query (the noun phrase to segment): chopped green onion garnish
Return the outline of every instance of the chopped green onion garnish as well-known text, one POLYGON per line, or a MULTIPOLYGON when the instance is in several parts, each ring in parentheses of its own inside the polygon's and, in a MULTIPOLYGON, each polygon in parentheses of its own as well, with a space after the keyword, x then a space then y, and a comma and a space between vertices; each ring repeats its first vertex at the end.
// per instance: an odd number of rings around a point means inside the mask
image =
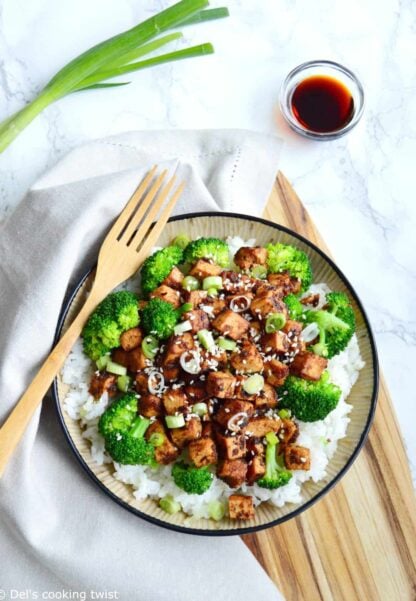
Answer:
POLYGON ((122 375, 117 378, 117 385, 118 389, 122 392, 127 392, 129 388, 131 382, 131 378, 126 375, 122 375))
POLYGON ((127 374, 127 369, 126 367, 112 361, 108 361, 107 365, 106 366, 106 371, 113 374, 123 376, 127 374))
POLYGON ((208 408, 206 403, 202 402, 197 402, 199 403, 195 403, 192 407, 192 413, 193 413, 201 417, 207 414, 208 412, 208 408))
POLYGON ((184 333, 185 332, 192 330, 192 326, 191 321, 187 320, 178 324, 174 327, 174 334, 176 335, 180 335, 184 333))
POLYGON ((264 379, 262 375, 258 374, 254 374, 246 379, 243 384, 243 388, 246 393, 250 395, 258 394, 262 390, 264 386, 264 379))
POLYGON ((217 290, 222 288, 223 284, 222 278, 219 276, 210 276, 203 279, 203 283, 202 284, 203 290, 208 290, 215 289, 217 290))
POLYGON ((282 409, 278 411, 278 413, 279 417, 283 419, 289 419, 291 416, 291 411, 288 409, 282 409))
POLYGON ((173 239, 172 244, 173 246, 177 246, 182 249, 185 249, 191 240, 190 239, 186 234, 182 234, 177 236, 173 239))
POLYGON ((266 320, 265 329, 266 333, 272 333, 282 329, 286 323, 286 319, 284 313, 273 313, 268 316, 266 320))
POLYGON ((193 308, 193 307, 192 303, 184 303, 178 310, 181 315, 184 313, 185 313, 192 310, 193 308))
POLYGON ((192 276, 187 276, 183 279, 182 284, 182 286, 185 290, 190 291, 199 289, 199 280, 192 276))
POLYGON ((266 279, 267 275, 267 269, 265 266, 261 265, 255 265, 251 270, 251 276, 260 279, 266 279))
POLYGON ((151 335, 147 335, 143 340, 141 346, 143 353, 147 359, 154 359, 158 351, 159 345, 157 338, 151 335))
POLYGON ((183 427, 185 424, 185 420, 183 414, 169 416, 165 416, 165 420, 166 424, 169 429, 173 429, 183 427))
POLYGON ((181 506, 179 502, 174 499, 171 495, 166 495, 165 497, 159 500, 159 505, 161 509, 167 513, 172 514, 178 513, 181 509, 181 506))
POLYGON ((233 340, 223 337, 219 337, 216 342, 217 342, 218 347, 222 348, 222 349, 230 351, 234 351, 237 347, 237 343, 233 340))
POLYGON ((207 291, 208 296, 214 296, 212 297, 218 296, 218 290, 215 288, 209 288, 207 291))
POLYGON ((161 446, 164 443, 165 437, 163 434, 156 432, 150 436, 149 441, 149 442, 152 446, 157 447, 161 446))
POLYGON ((198 331, 197 335, 198 339, 201 344, 205 349, 210 350, 214 348, 215 346, 215 342, 213 336, 211 332, 205 329, 203 329, 198 331))
POLYGON ((110 360, 110 356, 111 355, 107 354, 102 356, 96 361, 96 365, 98 369, 99 370, 103 370, 106 366, 110 360))
POLYGON ((215 500, 216 501, 211 501, 208 505, 208 509, 209 517, 215 520, 215 521, 219 521, 224 517, 226 512, 225 505, 223 502, 215 500))

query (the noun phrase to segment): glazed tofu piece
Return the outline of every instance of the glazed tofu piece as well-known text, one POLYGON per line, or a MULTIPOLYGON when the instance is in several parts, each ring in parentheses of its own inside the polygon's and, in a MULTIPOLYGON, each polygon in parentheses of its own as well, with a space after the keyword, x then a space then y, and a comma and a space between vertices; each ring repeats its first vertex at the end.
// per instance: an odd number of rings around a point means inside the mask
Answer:
POLYGON ((230 519, 249 520, 254 518, 255 512, 253 501, 253 499, 251 496, 239 495, 235 494, 230 496, 228 500, 229 508, 229 513, 230 519))
POLYGON ((221 370, 226 368, 228 364, 228 358, 227 354, 225 350, 217 349, 219 350, 214 353, 204 350, 202 350, 200 354, 201 360, 200 364, 201 372, 205 372, 211 370, 221 370))
POLYGON ((193 266, 188 274, 201 280, 207 277, 214 276, 218 276, 222 272, 222 268, 206 260, 200 259, 193 266))
POLYGON ((287 365, 276 359, 273 359, 264 363, 264 371, 266 382, 270 385, 276 387, 283 385, 286 379, 289 374, 289 368, 287 365))
POLYGON ((151 361, 147 359, 142 350, 141 347, 137 347, 128 353, 128 370, 133 373, 143 370, 150 365, 151 365, 151 361))
POLYGON ((210 372, 207 377, 206 384, 208 393, 210 397, 225 398, 231 398, 234 396, 234 392, 236 384, 236 378, 230 373, 217 371, 219 372, 210 372))
POLYGON ((162 398, 164 408, 167 415, 174 415, 179 412, 183 412, 188 405, 187 396, 184 389, 170 389, 163 393, 162 398))
POLYGON ((212 324, 215 329, 223 335, 237 341, 248 332, 251 323, 245 319, 240 315, 229 309, 225 309, 213 320, 212 324))
POLYGON ((202 428, 201 420, 197 417, 193 417, 187 421, 185 427, 170 429, 170 435, 173 442, 179 449, 182 449, 192 441, 201 438, 202 428))
POLYGON ((281 331, 277 331, 272 333, 263 335, 260 341, 260 344, 264 353, 269 354, 283 354, 287 352, 289 348, 289 339, 286 333, 281 331))
POLYGON ((203 401, 209 397, 206 388, 205 383, 198 380, 193 380, 193 384, 186 384, 184 389, 190 403, 192 404, 198 402, 203 401))
POLYGON ((264 456, 265 452, 265 445, 256 438, 249 438, 247 441, 247 453, 249 458, 257 455, 261 455, 264 456))
POLYGON ((286 305, 273 290, 255 297, 251 304, 250 309, 251 314, 258 320, 263 321, 272 313, 283 313, 287 317, 288 314, 286 305))
POLYGON ((111 351, 111 357, 112 361, 129 369, 129 352, 128 352, 121 348, 116 348, 111 351))
POLYGON ((247 483, 251 485, 265 474, 266 469, 264 456, 260 455, 256 455, 248 461, 247 475, 246 477, 247 483))
POLYGON ((217 459, 218 461, 216 446, 214 441, 212 438, 204 437, 189 443, 188 450, 190 460, 194 463, 196 467, 203 467, 208 465, 217 463, 217 459))
POLYGON ((267 433, 272 432, 278 432, 280 428, 281 422, 280 418, 275 419, 267 416, 260 416, 249 419, 247 426, 246 433, 254 437, 259 438, 264 437, 267 433))
POLYGON ((174 289, 179 289, 179 291, 182 287, 182 282, 184 278, 184 274, 176 266, 174 267, 173 267, 170 273, 165 279, 162 283, 162 284, 174 289))
POLYGON ((161 364, 164 367, 171 364, 178 364, 181 356, 183 352, 194 349, 195 345, 193 337, 189 332, 185 332, 184 334, 176 336, 176 335, 170 337, 167 342, 166 347, 164 351, 162 359, 161 364))
POLYGON ((143 416, 148 418, 156 416, 157 417, 163 415, 163 406, 162 399, 157 396, 153 395, 149 393, 141 394, 138 405, 138 413, 143 416))
POLYGON ((269 384, 265 383, 262 391, 255 397, 254 403, 256 409, 262 409, 275 408, 278 403, 278 399, 277 394, 273 386, 269 384))
POLYGON ((319 293, 315 293, 317 294, 310 294, 306 296, 301 298, 300 301, 303 305, 309 305, 307 306, 317 307, 319 303, 320 297, 319 293))
POLYGON ((242 413, 246 414, 246 418, 244 420, 244 415, 241 416, 242 420, 241 427, 246 425, 248 418, 252 416, 254 412, 254 408, 252 403, 246 401, 235 399, 225 401, 219 408, 214 417, 215 421, 219 424, 225 429, 229 428, 228 427, 228 422, 230 418, 238 414, 242 413))
POLYGON ((310 470, 310 451, 308 448, 296 445, 290 444, 285 447, 284 454, 284 460, 286 468, 292 470, 310 470))
POLYGON ((214 434, 214 430, 213 427, 212 422, 208 421, 207 422, 203 422, 202 425, 201 438, 213 438, 214 434))
POLYGON ((179 307, 181 303, 180 299, 180 295, 179 291, 174 289, 169 286, 162 284, 157 288, 150 293, 150 298, 158 298, 162 300, 170 303, 175 309, 179 307))
POLYGON ((240 373, 250 373, 263 371, 263 360, 261 355, 255 344, 248 340, 244 340, 240 348, 233 352, 230 358, 230 363, 233 369, 240 373))
POLYGON ((180 364, 172 365, 174 364, 170 364, 160 368, 160 370, 163 374, 164 378, 167 383, 171 383, 176 381, 178 380, 181 373, 181 369, 179 365, 180 364))
POLYGON ((301 334, 304 327, 303 323, 293 320, 287 320, 286 324, 281 330, 286 333, 288 337, 289 345, 289 352, 297 351, 298 352, 303 352, 306 350, 306 346, 304 342, 301 337, 301 334))
POLYGON ((217 297, 209 297, 205 303, 203 304, 212 308, 212 314, 214 317, 216 316, 223 311, 226 307, 226 301, 217 297))
POLYGON ((278 433, 278 437, 282 444, 286 445, 287 444, 295 442, 298 436, 299 432, 299 428, 297 424, 293 421, 288 419, 282 419, 280 429, 278 433))
POLYGON ((137 392, 141 395, 143 395, 149 393, 148 384, 148 375, 144 372, 140 372, 136 374, 135 381, 135 388, 137 392))
POLYGON ((297 376, 311 381, 315 381, 319 380, 328 363, 328 360, 313 353, 309 352, 304 352, 296 355, 290 367, 290 372, 297 376))
POLYGON ((167 434, 167 431, 162 422, 157 419, 149 425, 145 435, 146 440, 149 440, 153 433, 157 433, 163 435, 164 437, 163 443, 159 446, 155 447, 155 458, 157 462, 165 465, 171 463, 176 460, 180 453, 178 448, 172 443, 167 434))
POLYGON ((203 290, 193 290, 189 291, 184 291, 183 296, 184 302, 192 304, 193 310, 199 307, 201 303, 205 302, 207 299, 207 292, 203 290))
POLYGON ((227 293, 232 294, 244 294, 253 289, 256 284, 256 280, 244 274, 233 271, 223 271, 221 274, 223 281, 223 288, 227 293))
POLYGON ((93 374, 90 384, 89 389, 89 393, 96 399, 100 398, 104 392, 108 393, 111 398, 116 392, 116 386, 117 376, 107 373, 102 373, 98 372, 93 374))
POLYGON ((207 313, 201 309, 194 309, 183 314, 183 320, 185 321, 189 320, 192 327, 191 333, 194 334, 203 329, 208 329, 210 326, 210 321, 207 313))
POLYGON ((130 351, 140 346, 143 338, 143 334, 140 328, 136 327, 128 330, 122 333, 120 337, 120 345, 124 351, 130 351))
POLYGON ((229 459, 236 459, 244 457, 246 453, 246 439, 244 433, 233 435, 235 436, 227 436, 218 432, 216 434, 216 440, 220 456, 229 459))
POLYGON ((241 486, 245 481, 247 472, 247 463, 242 459, 235 459, 233 460, 225 459, 220 461, 217 468, 217 476, 223 480, 232 488, 237 488, 241 486))
POLYGON ((257 246, 258 247, 241 247, 237 252, 234 257, 234 263, 238 266, 243 270, 247 270, 251 269, 254 265, 265 265, 267 260, 267 252, 266 248, 257 246))
POLYGON ((283 290, 283 295, 285 296, 292 293, 297 295, 301 289, 301 282, 299 279, 291 277, 288 273, 277 273, 275 274, 269 274, 267 278, 270 283, 283 290))

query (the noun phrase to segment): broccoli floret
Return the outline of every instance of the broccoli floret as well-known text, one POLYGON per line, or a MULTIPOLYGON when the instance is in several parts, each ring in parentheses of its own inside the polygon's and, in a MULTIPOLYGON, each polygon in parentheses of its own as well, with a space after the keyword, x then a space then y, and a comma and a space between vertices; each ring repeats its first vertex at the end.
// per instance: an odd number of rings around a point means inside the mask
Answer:
POLYGON ((331 358, 345 349, 354 333, 356 328, 355 315, 347 295, 341 292, 331 292, 326 295, 327 306, 325 310, 321 310, 315 311, 311 310, 306 313, 306 320, 309 324, 313 322, 317 324, 319 329, 319 341, 311 347, 312 352, 327 358, 331 358))
POLYGON ((89 318, 82 332, 84 351, 91 359, 96 360, 113 348, 118 347, 120 342, 120 335, 125 331, 138 325, 139 321, 138 303, 137 298, 134 294, 128 291, 117 291, 107 296, 98 306, 89 318))
POLYGON ((307 290, 312 282, 312 271, 309 259, 303 251, 293 246, 280 243, 273 244, 271 243, 265 246, 268 252, 267 264, 269 273, 274 273, 287 272, 292 277, 297 278, 301 281, 302 291, 307 290))
POLYGON ((329 376, 328 372, 324 372, 319 381, 310 381, 291 375, 287 378, 283 386, 279 387, 277 391, 280 401, 279 407, 290 409, 293 415, 300 420, 307 422, 312 422, 324 419, 338 404, 341 394, 341 389, 337 386, 329 381, 329 376))
POLYGON ((279 441, 277 437, 273 432, 269 432, 266 436, 266 469, 265 473, 256 483, 261 487, 269 489, 276 489, 288 483, 292 476, 292 473, 288 470, 284 469, 279 463, 276 454, 279 441))
POLYGON ((200 259, 211 259, 216 264, 222 267, 227 267, 229 264, 229 248, 226 242, 217 238, 200 238, 193 241, 188 244, 184 251, 184 262, 193 263, 200 259))
POLYGON ((143 293, 147 296, 152 291, 159 286, 162 282, 169 274, 174 266, 175 266, 183 262, 183 250, 178 246, 174 245, 172 246, 168 246, 156 252, 147 258, 144 262, 141 269, 141 285, 143 293))
POLYGON ((178 320, 178 313, 170 303, 158 298, 152 298, 146 305, 142 311, 141 319, 143 328, 147 334, 152 334, 162 339, 169 337, 173 332, 174 327, 178 320))
POLYGON ((283 299, 289 312, 290 319, 297 320, 301 320, 305 311, 305 308, 299 300, 297 296, 293 294, 289 294, 283 299))
POLYGON ((174 465, 172 469, 172 476, 175 484, 189 494, 197 494, 199 495, 205 493, 211 486, 213 479, 213 474, 209 471, 207 467, 197 468, 191 465, 188 465, 182 462, 179 462, 174 465))
POLYGON ((115 402, 104 412, 100 418, 98 426, 99 432, 103 435, 105 442, 105 449, 116 462, 123 464, 154 464, 154 446, 144 439, 144 435, 150 423, 150 420, 137 415, 138 401, 134 394, 128 393, 115 402))

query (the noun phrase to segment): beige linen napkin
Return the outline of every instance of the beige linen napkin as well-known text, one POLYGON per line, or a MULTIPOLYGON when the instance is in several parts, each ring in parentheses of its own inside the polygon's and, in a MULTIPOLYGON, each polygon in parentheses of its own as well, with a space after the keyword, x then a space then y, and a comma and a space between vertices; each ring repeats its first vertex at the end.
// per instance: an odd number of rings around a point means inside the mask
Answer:
MULTIPOLYGON (((145 172, 155 163, 175 171, 187 180, 187 187, 176 213, 219 210, 260 214, 272 186, 282 142, 275 138, 238 130, 215 131, 134 132, 91 143, 74 150, 34 185, 13 215, 0 226, 0 422, 4 419, 32 378, 51 346, 62 302, 69 285, 93 263, 99 245, 110 223, 124 205, 145 172)), ((0 595, 1 599, 18 598, 16 592, 26 591, 25 599, 76 599, 107 598, 146 601, 243 601, 281 599, 280 594, 238 537, 218 538, 186 535, 169 531, 149 524, 118 506, 92 483, 77 463, 59 427, 51 398, 46 397, 41 415, 36 413, 0 484, 0 595)))

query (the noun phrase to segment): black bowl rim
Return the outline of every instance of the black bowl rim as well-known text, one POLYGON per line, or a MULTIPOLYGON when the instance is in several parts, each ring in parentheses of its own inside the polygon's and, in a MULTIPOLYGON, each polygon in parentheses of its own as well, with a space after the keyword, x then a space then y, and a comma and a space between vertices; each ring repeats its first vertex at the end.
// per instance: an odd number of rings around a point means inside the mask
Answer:
MULTIPOLYGON (((234 536, 252 533, 276 526, 299 515, 325 496, 341 479, 352 465, 357 457, 367 438, 374 416, 377 403, 379 384, 379 374, 378 357, 373 333, 367 315, 359 298, 354 288, 343 273, 329 256, 313 243, 306 238, 291 229, 263 218, 237 213, 208 211, 210 212, 202 212, 186 213, 171 217, 169 222, 202 217, 217 217, 234 218, 258 222, 291 235, 310 247, 326 261, 345 284, 362 314, 369 338, 373 362, 373 389, 369 414, 361 436, 355 448, 346 464, 326 486, 314 497, 286 515, 265 524, 228 530, 220 530, 198 529, 172 524, 151 516, 126 503, 106 487, 95 475, 90 469, 78 450, 66 426, 59 400, 56 377, 53 384, 53 393, 56 409, 61 427, 68 443, 79 463, 94 482, 111 498, 119 505, 134 514, 155 525, 182 533, 206 536, 234 536)), ((76 295, 94 268, 94 265, 84 275, 69 295, 64 299, 55 334, 54 345, 59 340, 62 328, 69 310, 76 295)))

